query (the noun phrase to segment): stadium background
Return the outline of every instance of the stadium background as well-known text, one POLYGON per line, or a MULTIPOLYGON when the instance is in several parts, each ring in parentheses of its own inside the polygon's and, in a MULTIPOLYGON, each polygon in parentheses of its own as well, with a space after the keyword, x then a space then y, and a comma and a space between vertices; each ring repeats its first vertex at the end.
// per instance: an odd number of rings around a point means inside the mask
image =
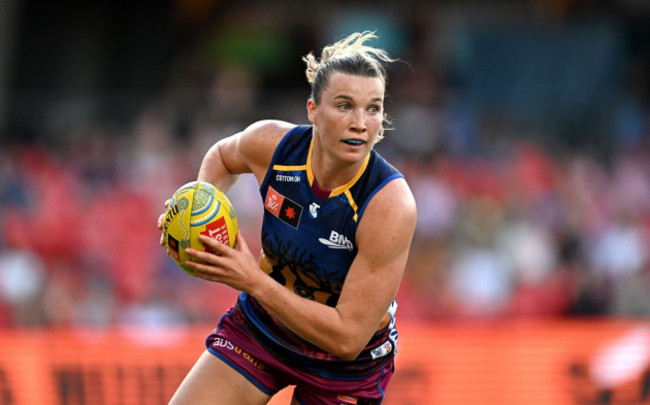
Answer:
MULTIPOLYGON (((400 341, 396 376, 385 404, 650 404, 650 238, 650 3, 644 0, 378 1, 343 2, 178 0, 136 2, 3 0, 0 15, 0 404, 164 404, 201 351, 205 335, 236 296, 231 290, 187 277, 160 249, 155 224, 164 200, 181 184, 194 178, 202 155, 210 144, 256 119, 274 117, 304 124, 308 91, 300 56, 355 30, 378 30, 378 44, 403 61, 391 66, 386 107, 396 127, 377 148, 406 174, 419 204, 418 228, 399 298, 400 341)), ((259 227, 260 201, 253 180, 244 178, 228 193, 237 208, 243 232, 252 244, 259 227)))

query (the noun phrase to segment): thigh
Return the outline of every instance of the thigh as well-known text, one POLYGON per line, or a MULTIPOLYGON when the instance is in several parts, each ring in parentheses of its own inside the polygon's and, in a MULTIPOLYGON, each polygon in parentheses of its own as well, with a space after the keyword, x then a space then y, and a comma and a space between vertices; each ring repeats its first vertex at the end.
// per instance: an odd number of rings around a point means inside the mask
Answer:
POLYGON ((213 405, 220 405, 243 404, 259 405, 266 404, 271 397, 261 391, 241 374, 217 357, 206 351, 201 356, 183 381, 170 401, 170 405, 183 405, 187 404, 198 405, 208 404, 213 405))

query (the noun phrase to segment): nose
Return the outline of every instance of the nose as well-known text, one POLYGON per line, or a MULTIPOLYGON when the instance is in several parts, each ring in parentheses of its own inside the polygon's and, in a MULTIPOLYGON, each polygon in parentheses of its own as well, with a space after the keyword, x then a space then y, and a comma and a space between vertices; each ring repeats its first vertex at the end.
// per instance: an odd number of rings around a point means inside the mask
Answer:
POLYGON ((355 110, 354 114, 353 115, 352 125, 352 129, 358 132, 363 132, 367 129, 365 115, 365 111, 361 110, 355 110))

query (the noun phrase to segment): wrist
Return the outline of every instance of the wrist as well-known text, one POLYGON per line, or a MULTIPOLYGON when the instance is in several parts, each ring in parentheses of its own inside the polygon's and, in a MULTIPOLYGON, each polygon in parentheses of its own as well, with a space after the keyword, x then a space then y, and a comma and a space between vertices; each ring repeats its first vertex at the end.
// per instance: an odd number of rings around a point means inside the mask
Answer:
POLYGON ((257 273, 255 277, 253 277, 250 283, 246 287, 245 292, 252 296, 257 298, 266 295, 265 292, 267 292, 275 281, 268 275, 259 268, 259 273, 257 273))

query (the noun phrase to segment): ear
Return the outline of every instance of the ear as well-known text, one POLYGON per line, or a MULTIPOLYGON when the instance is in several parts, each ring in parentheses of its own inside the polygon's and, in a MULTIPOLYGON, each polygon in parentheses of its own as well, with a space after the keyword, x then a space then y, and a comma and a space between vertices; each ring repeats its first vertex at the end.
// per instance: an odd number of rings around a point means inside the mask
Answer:
POLYGON ((312 98, 309 98, 306 105, 307 111, 307 116, 309 121, 313 124, 315 124, 315 119, 317 106, 312 98))

